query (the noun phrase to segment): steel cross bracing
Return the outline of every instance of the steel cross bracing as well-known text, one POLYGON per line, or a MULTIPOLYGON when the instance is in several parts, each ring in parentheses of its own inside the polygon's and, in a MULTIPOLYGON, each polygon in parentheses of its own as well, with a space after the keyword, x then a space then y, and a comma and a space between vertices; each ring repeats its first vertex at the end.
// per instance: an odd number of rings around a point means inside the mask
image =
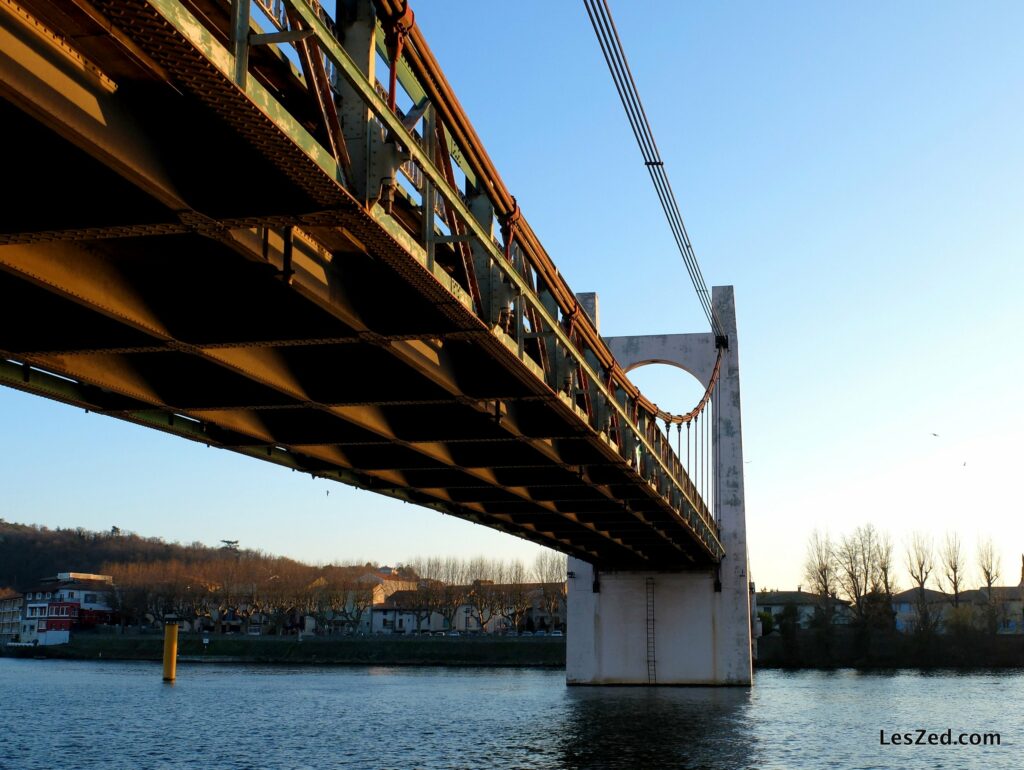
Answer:
POLYGON ((341 4, 349 14, 336 22, 303 0, 246 3, 211 0, 71 0, 65 3, 0 1, 0 103, 9 147, 24 187, 0 230, 0 383, 447 512, 580 556, 604 568, 704 568, 723 557, 716 524, 658 423, 658 410, 627 380, 509 195, 406 9, 386 0, 341 4), (378 57, 393 71, 401 99, 375 77, 378 57))

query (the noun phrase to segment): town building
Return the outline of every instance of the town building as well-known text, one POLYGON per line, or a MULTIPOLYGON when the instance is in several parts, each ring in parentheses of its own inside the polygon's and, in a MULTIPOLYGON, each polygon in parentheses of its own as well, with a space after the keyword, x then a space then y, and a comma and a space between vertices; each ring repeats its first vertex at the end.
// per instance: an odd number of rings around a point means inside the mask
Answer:
MULTIPOLYGON (((892 600, 896 630, 902 633, 911 633, 918 627, 921 601, 922 597, 920 589, 914 587, 893 595, 892 600)), ((940 591, 925 588, 924 593, 924 601, 927 608, 932 630, 940 633, 945 631, 948 611, 952 606, 952 596, 940 591)))
MULTIPOLYGON (((816 613, 827 605, 821 595, 802 591, 798 586, 798 591, 776 591, 762 590, 756 594, 756 605, 758 614, 766 612, 775 619, 774 625, 778 628, 778 618, 785 611, 786 607, 793 607, 796 612, 798 625, 802 628, 810 628, 816 613)), ((850 622, 849 602, 831 597, 827 599, 832 613, 832 625, 844 625, 850 622)))
POLYGON ((113 609, 110 603, 114 580, 109 576, 89 573, 63 572, 54 577, 44 579, 24 592, 18 637, 15 641, 31 644, 50 645, 68 643, 72 630, 88 629, 112 621, 113 609))
POLYGON ((403 576, 391 567, 368 568, 357 578, 358 582, 372 585, 373 599, 373 605, 383 604, 387 598, 398 591, 408 591, 416 589, 419 582, 416 576, 403 576))
POLYGON ((975 614, 982 616, 990 605, 993 610, 998 634, 1024 634, 1024 584, 1016 586, 993 586, 990 593, 985 587, 972 592, 975 614))
POLYGON ((381 602, 375 602, 371 612, 371 623, 370 630, 374 633, 396 634, 435 633, 445 631, 445 621, 440 613, 432 611, 425 606, 424 594, 417 590, 404 589, 394 592, 381 602))
POLYGON ((372 608, 370 626, 371 633, 398 634, 435 633, 447 631, 475 634, 493 634, 514 631, 544 631, 563 630, 565 622, 565 583, 539 584, 494 584, 484 580, 470 585, 447 587, 439 584, 433 589, 446 591, 449 595, 464 597, 451 614, 451 622, 436 607, 438 599, 430 596, 431 590, 428 585, 393 592, 382 601, 375 601, 372 608), (477 615, 478 610, 470 599, 474 591, 484 590, 499 597, 508 597, 508 604, 502 605, 502 598, 496 598, 491 604, 490 611, 485 613, 485 622, 482 628, 477 615), (518 624, 513 623, 512 618, 518 618, 518 624))
MULTIPOLYGON (((960 622, 980 629, 987 628, 991 621, 997 633, 1010 635, 1024 634, 1024 557, 1022 557, 1021 582, 1015 586, 994 586, 962 591, 955 600, 953 594, 926 588, 924 594, 932 629, 938 633, 946 633, 953 627, 958 611, 960 622)), ((920 589, 912 588, 892 596, 897 630, 908 634, 918 628, 920 589)))
POLYGON ((11 589, 2 589, 0 593, 0 645, 16 641, 20 638, 23 600, 23 594, 11 589))
MULTIPOLYGON (((926 588, 924 594, 931 632, 948 633, 954 625, 954 619, 958 612, 961 622, 980 629, 985 627, 990 612, 998 634, 1024 634, 1024 584, 1016 586, 992 586, 991 593, 985 588, 962 591, 955 603, 953 594, 926 588)), ((774 627, 778 627, 778 617, 789 605, 796 611, 798 624, 801 628, 808 628, 822 604, 820 595, 799 591, 763 591, 756 593, 757 613, 768 612, 775 618, 774 627)), ((921 593, 918 588, 911 588, 891 596, 891 603, 895 629, 902 633, 914 633, 919 627, 921 593)), ((851 623, 852 616, 849 602, 831 598, 833 609, 832 621, 836 626, 851 623)))

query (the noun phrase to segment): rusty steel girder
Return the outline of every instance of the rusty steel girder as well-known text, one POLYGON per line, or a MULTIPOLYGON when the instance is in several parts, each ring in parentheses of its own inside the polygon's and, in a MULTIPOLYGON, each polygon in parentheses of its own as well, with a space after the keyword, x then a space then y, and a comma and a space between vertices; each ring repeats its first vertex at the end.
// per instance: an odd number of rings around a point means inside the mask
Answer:
POLYGON ((34 149, 33 178, 59 177, 57 186, 32 182, 0 232, 0 383, 427 506, 533 540, 608 568, 706 569, 723 557, 716 524, 657 422, 659 413, 626 378, 522 217, 499 243, 492 228, 517 210, 415 25, 406 30, 394 77, 414 104, 407 114, 392 108, 370 65, 396 6, 356 2, 357 16, 336 22, 305 0, 287 0, 273 30, 237 28, 238 8, 215 0, 75 0, 56 10, 42 1, 0 5, 0 104, 11 141, 34 149), (256 37, 280 42, 248 49, 241 69, 236 54, 256 37), (456 190, 456 167, 466 184, 456 190))

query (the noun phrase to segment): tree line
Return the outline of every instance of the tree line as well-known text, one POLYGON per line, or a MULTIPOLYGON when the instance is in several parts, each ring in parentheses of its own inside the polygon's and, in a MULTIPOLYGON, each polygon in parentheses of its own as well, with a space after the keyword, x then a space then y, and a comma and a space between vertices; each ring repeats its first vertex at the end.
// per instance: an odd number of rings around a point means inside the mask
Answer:
POLYGON ((376 565, 332 565, 317 567, 288 559, 241 551, 225 547, 219 557, 196 562, 173 559, 150 562, 105 563, 101 570, 114 578, 113 606, 122 625, 145 625, 172 616, 217 632, 237 623, 247 626, 254 621, 278 633, 300 627, 303 617, 310 614, 321 623, 337 619, 340 624, 357 628, 373 602, 372 584, 358 579, 376 565))
POLYGON ((566 597, 566 556, 552 551, 541 551, 529 567, 519 560, 504 560, 481 557, 467 560, 437 557, 415 560, 411 565, 421 577, 415 590, 402 594, 398 606, 414 611, 418 631, 434 612, 441 616, 449 628, 454 626, 455 613, 462 607, 468 607, 471 616, 481 628, 485 628, 493 621, 500 618, 513 628, 523 628, 531 609, 535 606, 550 618, 558 614, 566 597))
POLYGON ((522 627, 531 608, 536 605, 550 616, 557 613, 565 594, 565 557, 553 552, 541 552, 529 568, 520 560, 504 560, 481 557, 466 559, 434 557, 418 559, 393 571, 401 590, 374 594, 377 564, 316 566, 224 548, 221 558, 195 563, 173 560, 145 563, 111 563, 103 566, 104 573, 114 576, 117 613, 125 625, 148 624, 170 615, 215 631, 223 631, 229 625, 258 623, 268 633, 283 633, 301 627, 304 617, 313 617, 320 631, 358 633, 365 630, 374 601, 390 593, 393 609, 414 615, 417 631, 437 612, 451 629, 460 608, 469 607, 471 617, 484 627, 497 618, 505 618, 512 627, 522 627))
MULTIPOLYGON (((954 628, 966 628, 977 622, 976 612, 963 598, 970 581, 972 561, 957 534, 949 531, 937 545, 930 535, 920 532, 910 533, 898 551, 889 534, 878 530, 871 524, 864 524, 836 540, 816 530, 809 536, 803 574, 812 592, 823 597, 816 614, 825 627, 832 623, 836 604, 824 597, 845 599, 849 604, 853 624, 862 628, 891 629, 895 627, 893 596, 901 592, 896 575, 900 565, 905 569, 914 597, 915 632, 932 633, 945 618, 954 628), (939 590, 949 595, 950 611, 937 612, 928 595, 928 590, 939 590)), ((1000 609, 992 590, 1000 578, 1000 560, 991 538, 979 540, 973 560, 983 600, 980 622, 993 633, 998 627, 1000 609)))

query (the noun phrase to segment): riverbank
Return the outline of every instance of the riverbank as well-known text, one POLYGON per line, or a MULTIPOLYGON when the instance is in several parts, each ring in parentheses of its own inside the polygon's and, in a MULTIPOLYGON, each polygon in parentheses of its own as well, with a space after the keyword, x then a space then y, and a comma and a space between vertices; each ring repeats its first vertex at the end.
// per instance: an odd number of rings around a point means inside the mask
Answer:
MULTIPOLYGON (((334 665, 483 666, 512 667, 565 668, 565 638, 414 637, 394 636, 309 638, 297 641, 295 637, 258 637, 209 635, 209 645, 203 645, 203 636, 183 634, 179 641, 179 662, 249 663, 274 663, 334 665)), ((2 654, 15 657, 98 660, 162 660, 163 640, 158 635, 132 636, 82 634, 73 637, 69 644, 26 648, 5 648, 2 654)))
MULTIPOLYGON (((306 638, 300 642, 294 637, 209 636, 209 644, 204 646, 201 635, 183 634, 179 641, 179 662, 273 664, 419 666, 565 668, 566 655, 565 638, 449 637, 394 636, 306 638)), ((813 631, 802 631, 788 639, 776 634, 758 639, 757 669, 935 669, 1024 668, 1024 636, 1000 636, 965 639, 937 636, 925 641, 901 634, 877 635, 865 641, 841 630, 825 644, 813 631)), ((162 637, 156 633, 143 635, 79 634, 69 644, 42 647, 0 648, 0 655, 15 657, 90 660, 162 660, 162 637)))
POLYGON ((993 635, 969 631, 959 634, 934 634, 926 636, 879 631, 867 633, 851 628, 834 627, 827 637, 817 630, 802 630, 786 635, 774 634, 758 639, 757 668, 820 669, 855 668, 860 669, 1024 669, 1024 635, 993 635))

